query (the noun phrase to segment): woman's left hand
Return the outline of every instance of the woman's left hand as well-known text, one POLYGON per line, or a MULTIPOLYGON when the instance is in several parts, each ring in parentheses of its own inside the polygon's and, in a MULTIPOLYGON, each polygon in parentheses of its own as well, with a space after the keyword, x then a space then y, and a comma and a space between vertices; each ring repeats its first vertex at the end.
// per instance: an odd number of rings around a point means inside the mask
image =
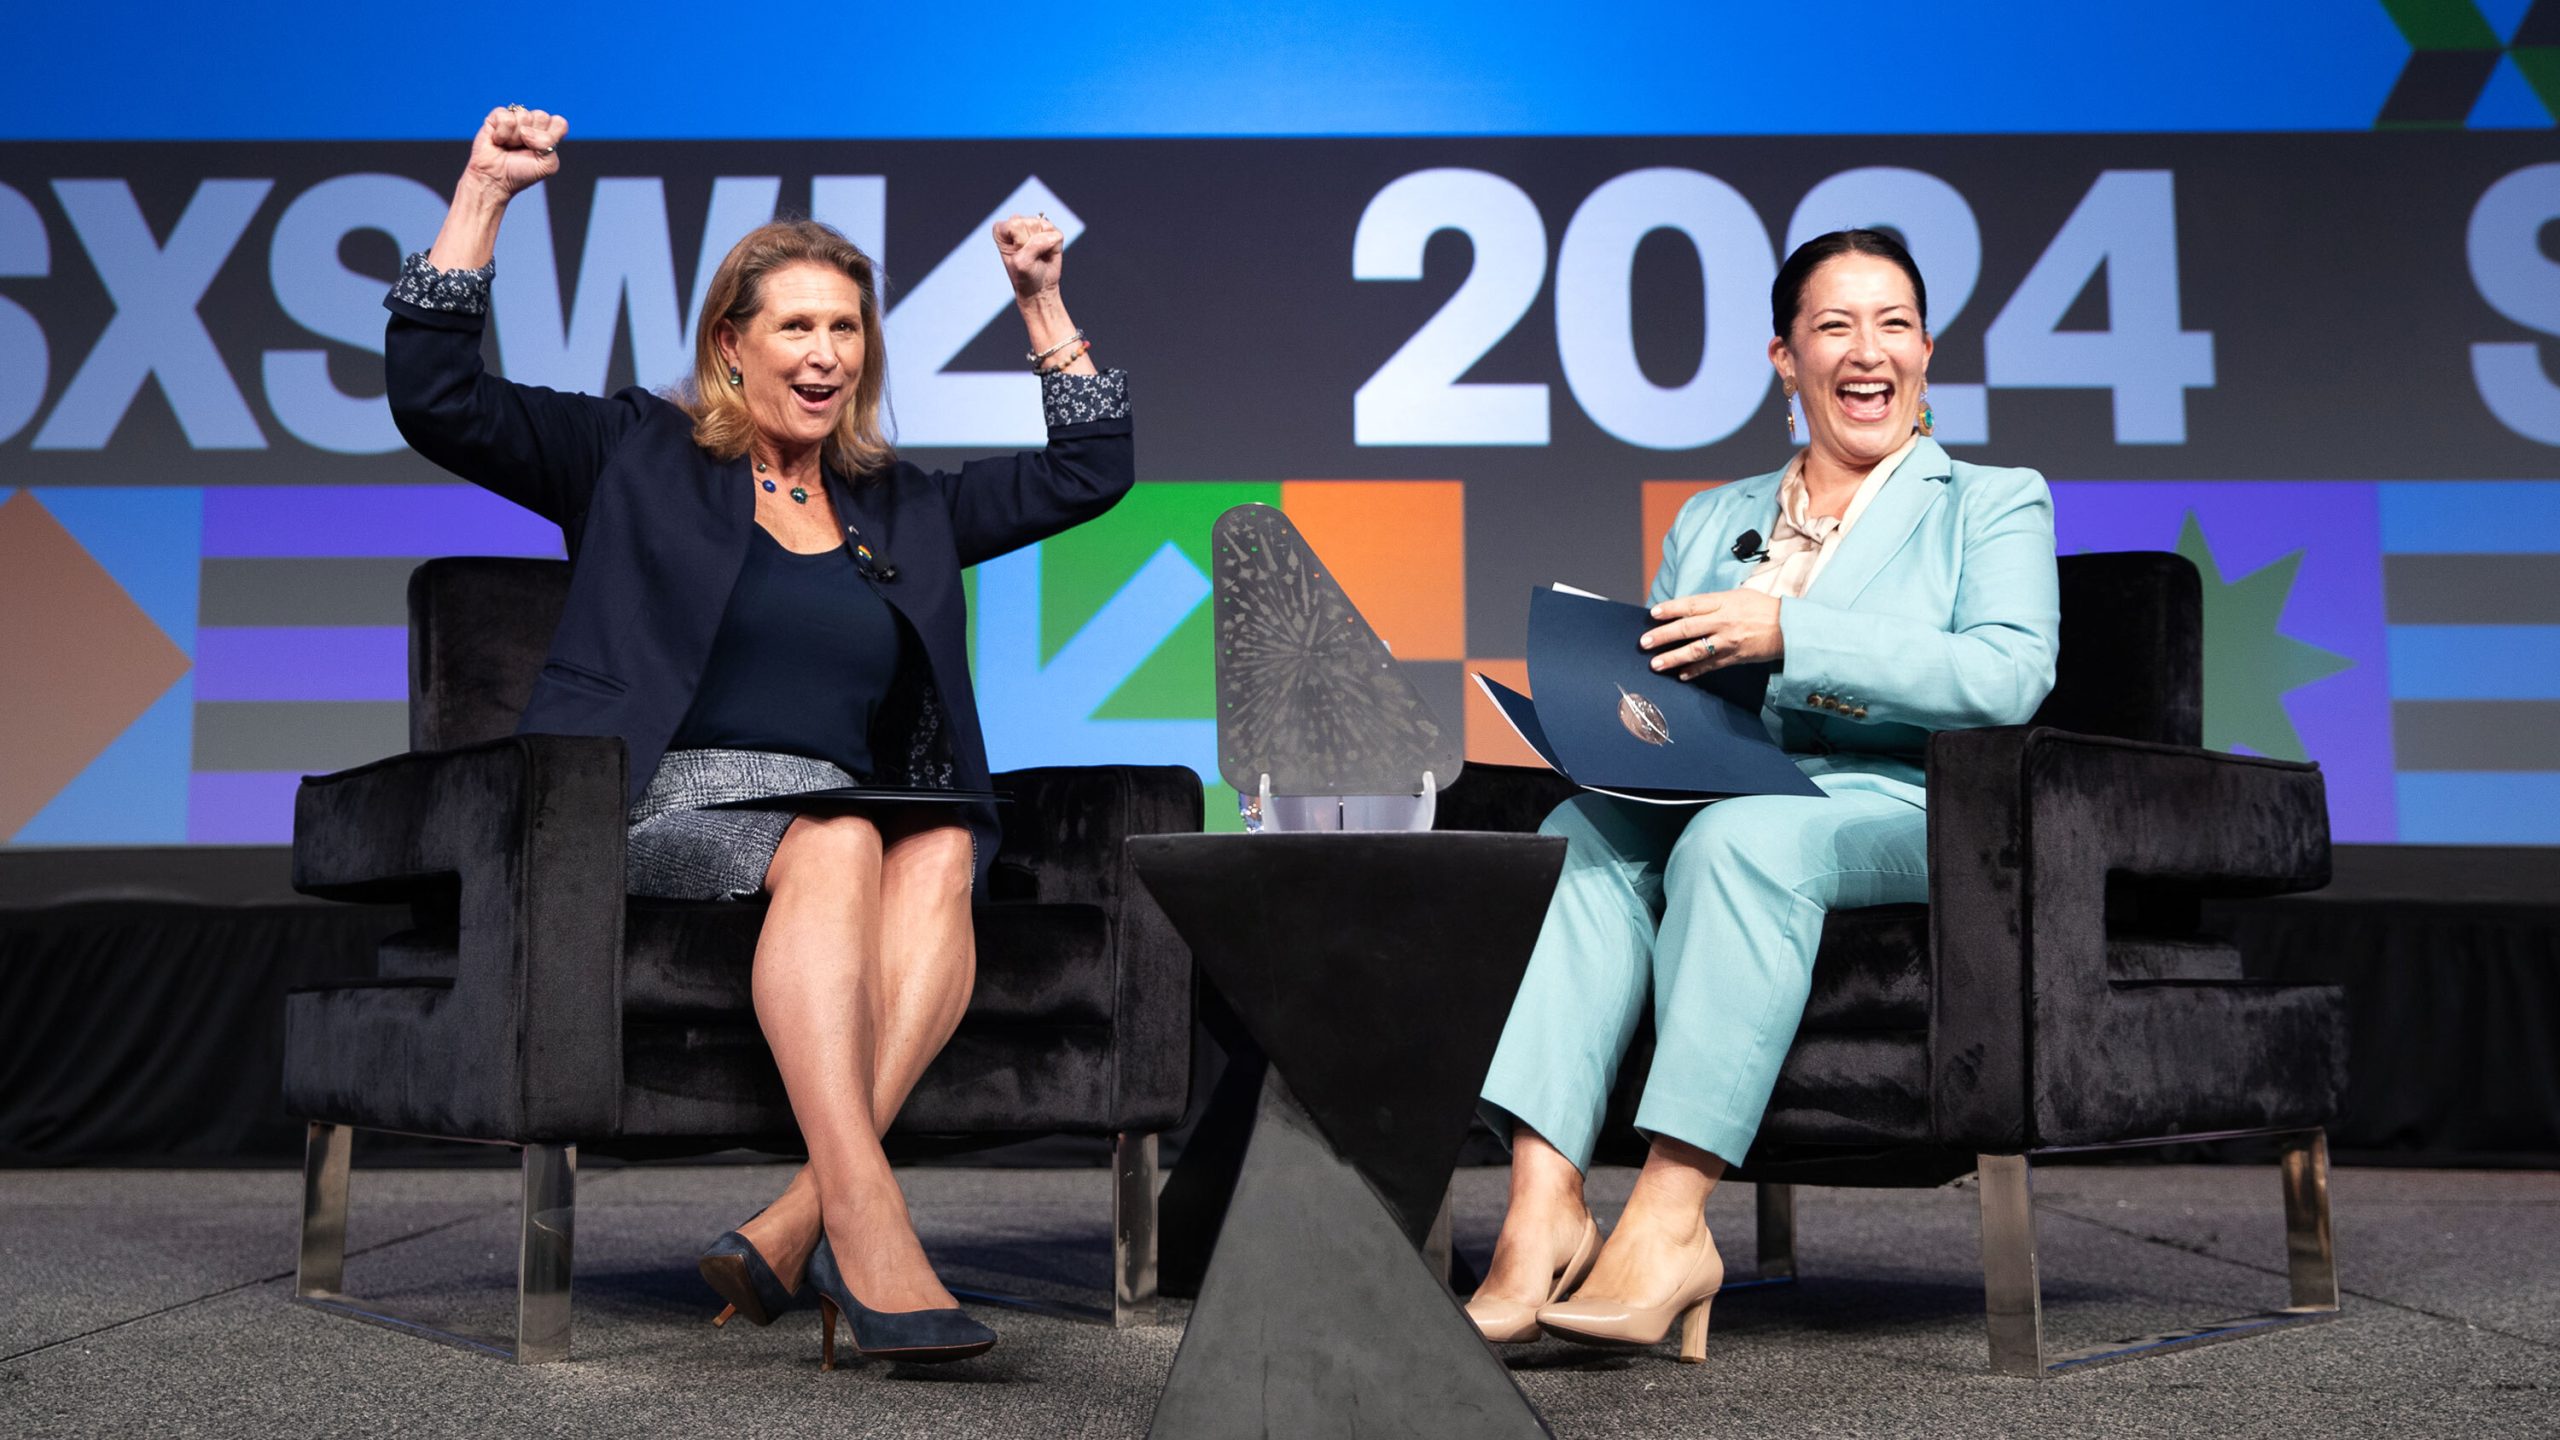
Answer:
POLYGON ((1044 216, 1015 216, 998 221, 993 228, 993 235, 1017 298, 1027 301, 1059 288, 1066 237, 1044 216))
POLYGON ((1673 671, 1684 681, 1728 665, 1775 660, 1785 653, 1778 599, 1754 590, 1739 589, 1678 597, 1653 606, 1649 614, 1660 623, 1641 637, 1641 647, 1657 652, 1650 665, 1656 672, 1673 671))

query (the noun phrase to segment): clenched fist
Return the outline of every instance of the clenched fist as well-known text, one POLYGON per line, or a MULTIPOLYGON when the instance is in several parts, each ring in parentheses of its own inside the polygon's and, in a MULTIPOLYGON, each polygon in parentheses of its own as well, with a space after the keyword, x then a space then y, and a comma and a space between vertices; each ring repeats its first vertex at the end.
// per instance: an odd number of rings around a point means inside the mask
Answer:
POLYGON ((1065 237, 1045 216, 1016 215, 996 222, 992 234, 1018 298, 1027 300, 1056 289, 1060 282, 1065 237))
POLYGON ((559 172, 561 161, 555 152, 569 129, 565 117, 510 104, 492 110, 476 134, 466 174, 488 186, 500 199, 507 199, 559 172))

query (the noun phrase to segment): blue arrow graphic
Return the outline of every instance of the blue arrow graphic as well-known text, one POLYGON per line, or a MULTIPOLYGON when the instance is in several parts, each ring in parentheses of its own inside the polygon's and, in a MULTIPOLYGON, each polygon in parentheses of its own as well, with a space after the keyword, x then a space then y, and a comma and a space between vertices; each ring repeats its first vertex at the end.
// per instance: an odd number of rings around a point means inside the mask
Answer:
POLYGON ((1047 764, 1155 763, 1188 765, 1208 780, 1216 776, 1214 720, 1092 719, 1093 713, 1154 653, 1210 594, 1209 581, 1175 544, 1167 541, 1044 666, 1039 658, 1041 546, 1031 546, 978 566, 976 684, 991 766, 997 770, 1047 764))

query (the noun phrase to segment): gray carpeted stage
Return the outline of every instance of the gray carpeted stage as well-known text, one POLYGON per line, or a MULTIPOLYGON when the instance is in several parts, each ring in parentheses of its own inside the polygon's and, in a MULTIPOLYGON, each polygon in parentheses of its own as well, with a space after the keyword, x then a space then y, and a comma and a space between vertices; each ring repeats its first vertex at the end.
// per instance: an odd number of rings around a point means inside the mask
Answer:
MULTIPOLYGON (((0 1172, 0 1436, 801 1435, 1064 1437, 1141 1435, 1181 1334, 1176 1325, 1124 1331, 982 1308, 1005 1341, 985 1359, 937 1369, 867 1365, 821 1374, 814 1313, 794 1313, 768 1330, 711 1328, 713 1302, 691 1272, 691 1252, 776 1190, 785 1172, 768 1166, 589 1168, 580 1177, 575 1360, 524 1370, 289 1304, 297 1175, 274 1172, 0 1172)), ((1986 1375, 1972 1192, 1799 1191, 1800 1285, 1728 1294, 1717 1306, 1707 1364, 1602 1355, 1551 1341, 1510 1353, 1517 1377, 1559 1436, 2082 1435, 2550 1435, 2560 1430, 2560 1174, 2341 1170, 2335 1173, 2336 1237, 2347 1307, 2336 1322, 2035 1383, 1986 1375)), ((2043 1170, 2037 1192, 2049 1339, 2065 1346, 2143 1333, 2282 1304, 2281 1233, 2272 1168, 2124 1167, 2043 1170)), ((511 1287, 513 1171, 366 1171, 358 1161, 349 1288, 433 1321, 498 1333, 511 1287)), ((921 1231, 949 1281, 1095 1300, 1106 1285, 1107 1194, 1101 1173, 932 1168, 906 1172, 921 1231)), ((1498 1214, 1500 1171, 1464 1171, 1459 1178, 1459 1244, 1481 1255, 1498 1214)), ((1716 1196, 1710 1216, 1737 1271, 1750 1266, 1751 1197, 1737 1185, 1716 1196)), ((1604 1170, 1594 1188, 1614 1202, 1632 1175, 1604 1170)))

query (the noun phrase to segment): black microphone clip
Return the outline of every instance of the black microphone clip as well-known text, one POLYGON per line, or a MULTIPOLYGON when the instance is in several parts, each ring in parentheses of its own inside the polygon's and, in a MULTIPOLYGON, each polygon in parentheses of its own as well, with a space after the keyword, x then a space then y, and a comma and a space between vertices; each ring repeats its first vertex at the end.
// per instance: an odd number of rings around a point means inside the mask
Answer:
POLYGON ((1768 559, 1768 551, 1764 548, 1762 536, 1756 529, 1748 529, 1734 540, 1731 553, 1735 559, 1746 562, 1762 561, 1768 559))
POLYGON ((867 578, 879 583, 894 582, 898 576, 897 566, 889 562, 885 554, 875 556, 868 546, 863 544, 858 526, 848 524, 845 528, 857 567, 867 578))

